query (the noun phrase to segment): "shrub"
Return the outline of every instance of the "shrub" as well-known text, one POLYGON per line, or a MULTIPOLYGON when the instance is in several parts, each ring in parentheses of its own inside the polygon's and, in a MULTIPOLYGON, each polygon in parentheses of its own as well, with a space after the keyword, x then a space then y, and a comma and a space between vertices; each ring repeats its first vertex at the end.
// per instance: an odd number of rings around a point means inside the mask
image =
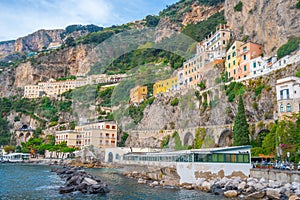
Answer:
POLYGON ((299 9, 300 9, 300 0, 298 0, 297 5, 296 3, 296 8, 299 9))
POLYGON ((206 86, 204 82, 202 80, 198 85, 202 91, 203 90, 206 89, 206 86))
POLYGON ((279 59, 287 55, 288 55, 294 51, 297 50, 298 47, 300 42, 300 38, 290 38, 287 43, 286 43, 279 48, 277 52, 277 55, 278 59, 279 59))
POLYGON ((300 79, 300 67, 295 75, 297 76, 295 77, 299 77, 300 79))
POLYGON ((255 93, 254 96, 255 98, 259 96, 260 95, 262 90, 264 89, 265 85, 261 84, 263 85, 259 85, 255 88, 254 93, 255 93))
POLYGON ((237 12, 241 12, 242 10, 243 4, 240 0, 239 3, 234 7, 234 11, 237 12))
POLYGON ((254 102, 252 103, 252 107, 254 110, 258 110, 258 103, 254 102))
POLYGON ((171 106, 176 106, 180 103, 179 102, 178 98, 176 98, 171 101, 171 106))
POLYGON ((170 135, 165 136, 162 140, 161 145, 162 148, 166 148, 168 146, 170 138, 170 135))

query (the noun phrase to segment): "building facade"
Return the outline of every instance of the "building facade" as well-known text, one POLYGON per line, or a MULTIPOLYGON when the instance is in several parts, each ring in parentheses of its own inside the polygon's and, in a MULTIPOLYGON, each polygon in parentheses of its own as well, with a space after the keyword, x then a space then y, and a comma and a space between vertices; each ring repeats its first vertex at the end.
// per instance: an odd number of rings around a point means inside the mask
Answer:
POLYGON ((238 68, 236 70, 236 74, 233 75, 234 79, 239 79, 244 78, 250 76, 250 61, 253 59, 258 57, 262 55, 262 45, 251 42, 248 42, 240 46, 238 54, 239 60, 240 61, 239 64, 238 68))
POLYGON ((240 57, 238 56, 240 47, 243 45, 243 42, 237 41, 235 41, 231 46, 227 52, 226 55, 225 66, 227 73, 229 79, 236 79, 237 75, 237 69, 239 68, 239 64, 240 60, 239 59, 240 57))
POLYGON ((117 124, 113 121, 97 121, 99 122, 88 123, 78 126, 75 127, 75 130, 58 131, 55 135, 56 143, 57 144, 64 142, 70 147, 75 147, 80 148, 86 146, 90 146, 92 145, 99 148, 112 148, 117 146, 117 124))
POLYGON ((77 78, 74 80, 65 80, 57 81, 53 79, 51 79, 47 82, 41 82, 37 84, 39 85, 28 85, 24 87, 24 97, 27 98, 38 98, 44 96, 52 97, 56 97, 70 90, 87 85, 91 84, 95 84, 104 83, 104 84, 111 83, 117 83, 121 81, 123 79, 127 77, 127 75, 126 74, 122 75, 114 75, 100 74, 98 75, 92 75, 85 78, 81 77, 77 78))
POLYGON ((284 78, 277 80, 276 85, 276 91, 278 110, 278 115, 279 119, 283 119, 286 116, 290 116, 294 113, 298 113, 300 110, 300 78, 296 77, 286 77, 288 78, 284 78))
POLYGON ((133 103, 138 104, 145 100, 147 98, 148 90, 147 86, 136 86, 136 87, 130 90, 130 102, 133 103))
POLYGON ((153 95, 155 96, 160 93, 165 93, 173 90, 177 90, 178 88, 178 78, 179 77, 175 76, 170 78, 169 79, 157 81, 153 86, 153 95))

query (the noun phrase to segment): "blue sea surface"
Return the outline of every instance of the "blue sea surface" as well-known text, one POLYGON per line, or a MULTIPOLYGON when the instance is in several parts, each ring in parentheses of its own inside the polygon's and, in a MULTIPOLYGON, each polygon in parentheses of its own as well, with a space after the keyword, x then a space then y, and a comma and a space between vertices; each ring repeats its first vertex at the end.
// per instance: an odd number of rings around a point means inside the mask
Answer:
POLYGON ((153 199, 172 199, 176 200, 191 199, 216 200, 225 198, 221 196, 216 196, 196 190, 174 189, 160 188, 162 187, 152 188, 146 185, 137 184, 137 180, 124 177, 120 175, 120 171, 116 169, 85 169, 91 174, 99 176, 102 180, 108 184, 111 191, 110 193, 104 195, 98 194, 95 195, 83 194, 76 192, 69 194, 59 194, 59 187, 65 183, 54 173, 50 172, 51 167, 42 165, 15 164, 9 163, 0 163, 0 200, 23 199, 71 199, 132 199, 136 200, 153 199))

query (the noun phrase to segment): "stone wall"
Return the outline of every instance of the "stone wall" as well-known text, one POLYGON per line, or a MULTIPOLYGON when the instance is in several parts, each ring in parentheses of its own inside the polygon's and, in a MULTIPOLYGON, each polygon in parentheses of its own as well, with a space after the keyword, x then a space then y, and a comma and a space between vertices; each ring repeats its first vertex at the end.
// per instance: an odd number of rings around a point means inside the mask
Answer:
POLYGON ((258 179, 263 178, 267 180, 275 180, 273 181, 279 180, 284 183, 300 182, 300 172, 298 171, 287 171, 277 170, 259 169, 251 169, 250 172, 250 176, 258 179))

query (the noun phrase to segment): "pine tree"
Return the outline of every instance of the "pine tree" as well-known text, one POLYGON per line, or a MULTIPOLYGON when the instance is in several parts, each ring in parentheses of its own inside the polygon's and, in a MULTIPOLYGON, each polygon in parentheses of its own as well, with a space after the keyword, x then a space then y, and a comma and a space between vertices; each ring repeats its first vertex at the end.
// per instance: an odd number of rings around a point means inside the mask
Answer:
POLYGON ((241 94, 239 99, 238 106, 238 111, 235 118, 234 123, 233 132, 234 142, 234 146, 247 145, 249 145, 250 141, 249 140, 249 124, 247 123, 244 106, 242 96, 241 94))

